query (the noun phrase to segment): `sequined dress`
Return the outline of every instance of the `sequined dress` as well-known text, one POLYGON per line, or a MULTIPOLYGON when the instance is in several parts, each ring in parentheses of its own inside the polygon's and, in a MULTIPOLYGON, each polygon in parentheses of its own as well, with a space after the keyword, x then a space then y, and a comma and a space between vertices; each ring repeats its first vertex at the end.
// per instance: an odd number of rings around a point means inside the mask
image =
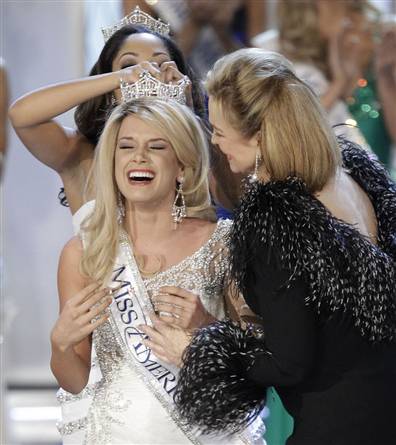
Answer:
POLYGON ((121 282, 125 285, 115 297, 110 309, 112 314, 108 321, 94 332, 93 341, 103 378, 95 388, 93 400, 86 419, 86 437, 84 443, 88 445, 123 444, 238 444, 249 443, 263 444, 260 428, 261 420, 243 435, 221 438, 205 437, 182 424, 174 408, 172 394, 177 382, 178 369, 162 362, 143 346, 139 340, 143 336, 135 327, 139 321, 139 317, 144 317, 152 295, 155 295, 161 286, 178 286, 200 295, 203 305, 215 317, 221 319, 225 314, 223 291, 225 274, 228 267, 228 256, 223 241, 229 231, 231 222, 219 221, 213 235, 199 250, 176 265, 148 279, 140 279, 145 291, 132 296, 131 291, 133 285, 134 261, 130 245, 125 238, 120 244, 120 251, 116 262, 112 284, 121 282))

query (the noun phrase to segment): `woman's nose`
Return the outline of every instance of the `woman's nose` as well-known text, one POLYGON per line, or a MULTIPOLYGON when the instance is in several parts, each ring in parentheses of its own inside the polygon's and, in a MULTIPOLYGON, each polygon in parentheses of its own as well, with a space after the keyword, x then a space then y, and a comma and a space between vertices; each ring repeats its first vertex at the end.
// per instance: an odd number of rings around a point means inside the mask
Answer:
POLYGON ((146 151, 144 147, 140 147, 136 149, 133 154, 133 160, 140 163, 143 162, 147 162, 147 155, 146 151))

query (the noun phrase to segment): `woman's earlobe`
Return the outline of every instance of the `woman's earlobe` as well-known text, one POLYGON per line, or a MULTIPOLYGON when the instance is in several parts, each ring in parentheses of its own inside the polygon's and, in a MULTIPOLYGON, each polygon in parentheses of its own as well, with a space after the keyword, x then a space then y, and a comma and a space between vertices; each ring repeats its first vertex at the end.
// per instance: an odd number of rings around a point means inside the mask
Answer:
POLYGON ((262 140, 261 133, 259 130, 256 134, 256 137, 257 145, 260 149, 261 148, 261 144, 262 140))

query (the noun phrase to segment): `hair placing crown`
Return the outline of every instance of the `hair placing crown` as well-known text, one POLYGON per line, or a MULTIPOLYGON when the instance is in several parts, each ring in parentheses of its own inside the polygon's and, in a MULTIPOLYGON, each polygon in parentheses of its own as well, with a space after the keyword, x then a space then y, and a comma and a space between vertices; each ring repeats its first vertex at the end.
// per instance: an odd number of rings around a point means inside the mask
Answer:
POLYGON ((188 85, 191 83, 187 76, 184 76, 177 84, 165 84, 154 77, 146 70, 139 75, 139 80, 134 83, 128 83, 122 80, 120 82, 120 87, 122 98, 122 102, 126 102, 136 98, 145 97, 153 97, 168 101, 169 100, 174 100, 185 106, 186 102, 186 96, 185 91, 188 85))
POLYGON ((162 35, 169 36, 170 28, 169 24, 163 22, 159 19, 157 20, 148 14, 140 10, 140 9, 137 5, 134 10, 129 14, 124 17, 121 21, 109 27, 102 28, 102 32, 104 37, 105 42, 107 42, 113 34, 124 26, 130 24, 139 25, 144 27, 151 31, 155 32, 162 35))

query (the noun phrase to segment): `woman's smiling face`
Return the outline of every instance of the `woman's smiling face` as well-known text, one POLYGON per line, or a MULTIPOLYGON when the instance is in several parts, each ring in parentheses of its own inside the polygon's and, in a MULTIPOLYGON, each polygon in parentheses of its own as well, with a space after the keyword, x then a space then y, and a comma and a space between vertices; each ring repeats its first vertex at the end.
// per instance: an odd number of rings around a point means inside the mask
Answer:
POLYGON ((259 150, 258 140, 257 136, 249 138, 244 137, 241 133, 234 129, 226 119, 219 103, 209 96, 209 119, 213 129, 211 141, 213 144, 217 145, 227 158, 232 172, 237 173, 247 173, 254 168, 257 151, 259 150))
POLYGON ((124 119, 119 130, 117 146, 115 152, 115 174, 116 182, 121 193, 131 205, 147 205, 157 207, 164 204, 171 207, 175 196, 176 182, 182 178, 182 170, 172 146, 165 136, 152 125, 131 114, 124 119))

